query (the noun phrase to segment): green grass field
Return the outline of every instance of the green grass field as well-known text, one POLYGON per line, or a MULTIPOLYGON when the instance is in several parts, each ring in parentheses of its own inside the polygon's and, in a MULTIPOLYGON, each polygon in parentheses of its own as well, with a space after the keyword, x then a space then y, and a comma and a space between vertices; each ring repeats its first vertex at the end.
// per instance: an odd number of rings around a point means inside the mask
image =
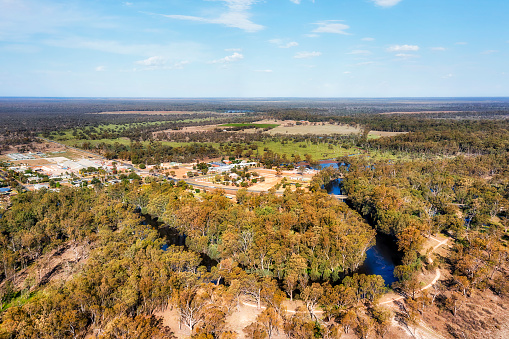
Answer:
POLYGON ((310 154, 314 160, 318 160, 335 158, 348 155, 357 154, 361 152, 359 149, 354 147, 346 148, 336 145, 332 145, 329 149, 329 144, 325 143, 318 144, 314 144, 303 142, 281 144, 281 142, 269 141, 271 142, 256 142, 259 154, 263 154, 265 148, 279 154, 286 154, 289 158, 293 155, 298 155, 303 159, 305 158, 305 154, 310 154))
MULTIPOLYGON (((297 155, 304 159, 306 154, 310 154, 313 159, 317 160, 335 158, 347 155, 358 154, 361 152, 357 147, 345 148, 340 146, 332 145, 330 149, 328 144, 314 144, 303 142, 282 144, 281 142, 270 141, 260 142, 262 141, 253 143, 257 146, 257 150, 254 150, 254 154, 264 155, 266 149, 281 155, 286 154, 289 159, 291 159, 292 155, 297 155)), ((103 143, 110 145, 117 143, 128 146, 131 142, 126 138, 120 138, 116 139, 110 139, 88 140, 86 141, 73 139, 61 141, 61 143, 69 146, 73 146, 77 145, 79 148, 84 142, 88 142, 93 146, 103 143)), ((173 142, 163 141, 162 144, 166 146, 176 147, 194 144, 191 142, 173 142)), ((219 149, 219 143, 203 143, 219 149)), ((150 143, 148 142, 142 142, 143 145, 147 145, 150 143)))

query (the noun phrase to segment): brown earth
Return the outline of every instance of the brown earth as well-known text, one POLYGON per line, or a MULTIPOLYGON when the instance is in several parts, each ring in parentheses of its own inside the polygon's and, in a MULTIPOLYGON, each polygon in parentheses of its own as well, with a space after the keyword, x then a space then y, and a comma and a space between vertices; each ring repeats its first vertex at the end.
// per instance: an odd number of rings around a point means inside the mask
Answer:
POLYGON ((475 291, 458 310, 455 317, 451 311, 444 308, 442 304, 437 303, 427 309, 423 315, 423 319, 431 328, 440 333, 446 338, 485 338, 502 339, 509 338, 509 324, 507 320, 509 316, 509 300, 500 297, 492 293, 490 289, 483 292, 479 291, 475 291))
MULTIPOLYGON (((66 281, 72 278, 73 274, 81 269, 86 262, 90 249, 90 245, 85 242, 78 245, 73 245, 67 244, 54 249, 38 258, 35 265, 30 266, 17 272, 13 280, 14 287, 20 290, 25 288, 26 281, 32 280, 31 289, 42 286, 54 281, 66 281)), ((5 284, 6 280, 1 283, 5 284)))
POLYGON ((61 151, 65 150, 65 147, 59 145, 51 142, 44 142, 40 143, 36 142, 31 143, 22 145, 16 145, 8 146, 7 150, 2 151, 2 155, 16 153, 20 153, 19 149, 24 146, 27 150, 27 152, 40 152, 47 153, 61 151))

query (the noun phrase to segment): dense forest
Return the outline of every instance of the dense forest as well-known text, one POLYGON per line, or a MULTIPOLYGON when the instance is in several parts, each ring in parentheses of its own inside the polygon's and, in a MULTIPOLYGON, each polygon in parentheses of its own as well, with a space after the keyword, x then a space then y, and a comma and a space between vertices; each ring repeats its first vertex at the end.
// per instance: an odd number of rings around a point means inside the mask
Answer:
POLYGON ((373 244, 374 232, 352 209, 323 193, 287 192, 282 196, 250 194, 244 191, 239 192, 237 203, 232 203, 220 191, 195 197, 184 188, 167 183, 135 184, 119 184, 106 190, 76 189, 63 189, 59 192, 44 191, 19 195, 0 220, 2 269, 2 305, 7 308, 3 314, 1 327, 6 337, 81 337, 95 332, 106 338, 122 336, 130 330, 142 331, 146 337, 172 337, 151 314, 170 305, 179 309, 182 323, 198 333, 223 337, 224 317, 233 311, 242 294, 252 296, 257 302, 272 305, 275 319, 283 317, 282 303, 286 295, 291 299, 297 289, 303 299, 309 298, 311 317, 314 308, 325 296, 323 289, 335 289, 344 300, 323 301, 329 308, 329 318, 334 319, 354 305, 356 300, 374 302, 385 289, 383 280, 375 276, 346 276, 362 263, 367 249, 373 244), (71 249, 75 256, 67 269, 76 273, 66 281, 48 282, 42 269, 37 269, 37 261, 53 249, 71 249), (165 227, 174 228, 186 236, 185 247, 167 246, 168 241, 156 230, 143 224, 135 208, 164 220, 165 227), (200 264, 205 256, 217 264, 209 270, 200 264), (198 312, 188 314, 188 307, 197 308, 198 312))

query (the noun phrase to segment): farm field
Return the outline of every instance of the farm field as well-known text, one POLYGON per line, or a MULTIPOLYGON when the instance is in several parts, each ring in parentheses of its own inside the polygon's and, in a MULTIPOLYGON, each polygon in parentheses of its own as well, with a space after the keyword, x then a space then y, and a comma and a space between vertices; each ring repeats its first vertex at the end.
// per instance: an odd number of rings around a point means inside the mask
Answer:
POLYGON ((407 134, 409 132, 396 132, 378 131, 372 130, 367 134, 368 139, 377 139, 381 137, 390 137, 399 135, 403 134, 407 134))
POLYGON ((302 135, 309 134, 316 135, 339 134, 345 135, 358 134, 362 132, 362 128, 346 125, 341 125, 331 124, 326 122, 322 123, 312 123, 308 122, 298 125, 296 121, 280 121, 278 127, 272 129, 266 132, 273 135, 278 134, 291 134, 302 135))
POLYGON ((272 129, 278 127, 276 126, 280 126, 277 124, 257 123, 229 123, 231 124, 227 124, 219 125, 219 127, 240 127, 253 128, 257 129, 261 128, 263 129, 268 128, 272 129))
POLYGON ((338 145, 334 145, 326 143, 313 144, 308 142, 284 143, 273 141, 266 141, 264 142, 255 142, 258 146, 258 151, 260 155, 266 149, 279 154, 285 154, 288 156, 297 155, 304 159, 306 154, 311 155, 313 159, 317 160, 322 159, 328 159, 355 154, 361 153, 360 149, 356 147, 345 148, 338 145))

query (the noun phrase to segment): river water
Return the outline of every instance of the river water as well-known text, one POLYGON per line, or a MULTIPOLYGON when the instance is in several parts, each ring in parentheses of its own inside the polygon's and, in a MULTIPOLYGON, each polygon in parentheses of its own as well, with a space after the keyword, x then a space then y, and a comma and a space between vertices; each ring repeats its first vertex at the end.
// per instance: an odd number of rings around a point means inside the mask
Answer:
MULTIPOLYGON (((370 248, 366 253, 366 259, 356 272, 368 275, 372 275, 373 274, 382 276, 386 284, 390 286, 393 282, 397 281, 393 274, 395 266, 399 259, 396 245, 392 239, 379 233, 376 237, 376 245, 370 248)), ((345 193, 342 190, 342 179, 336 179, 326 187, 328 193, 332 195, 340 195, 345 193)))

